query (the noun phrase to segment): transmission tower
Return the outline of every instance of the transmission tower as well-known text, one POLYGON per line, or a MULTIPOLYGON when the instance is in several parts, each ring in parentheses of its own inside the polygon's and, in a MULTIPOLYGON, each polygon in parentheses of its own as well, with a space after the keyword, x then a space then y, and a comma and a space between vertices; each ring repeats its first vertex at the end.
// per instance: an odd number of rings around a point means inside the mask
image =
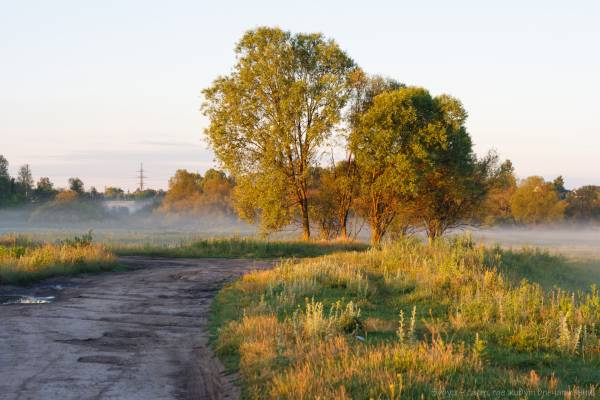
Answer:
POLYGON ((137 172, 139 173, 138 177, 139 181, 139 190, 142 191, 144 190, 144 179, 148 177, 144 175, 143 163, 140 164, 140 168, 137 172))

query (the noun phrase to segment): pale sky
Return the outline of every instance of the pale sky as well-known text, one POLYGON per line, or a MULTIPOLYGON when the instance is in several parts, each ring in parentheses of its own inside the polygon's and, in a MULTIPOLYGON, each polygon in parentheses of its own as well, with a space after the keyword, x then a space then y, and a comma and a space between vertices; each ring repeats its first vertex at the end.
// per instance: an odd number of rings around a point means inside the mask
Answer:
POLYGON ((207 122, 198 110, 202 101, 201 92, 216 76, 229 72, 234 62, 233 46, 246 30, 262 25, 277 26, 295 32, 321 32, 335 39, 366 72, 388 76, 410 85, 426 86, 433 94, 448 93, 461 99, 470 115, 467 125, 480 155, 492 148, 513 161, 519 176, 541 175, 549 179, 562 173, 569 187, 600 183, 600 129, 597 121, 600 89, 600 3, 592 1, 397 1, 168 1, 0 0, 0 152, 9 160, 13 174, 21 164, 30 163, 35 179, 47 175, 59 186, 66 186, 68 177, 78 176, 89 186, 100 188, 111 185, 135 190, 138 165, 142 161, 151 187, 166 187, 168 178, 179 168, 203 171, 215 164, 201 136, 207 122))

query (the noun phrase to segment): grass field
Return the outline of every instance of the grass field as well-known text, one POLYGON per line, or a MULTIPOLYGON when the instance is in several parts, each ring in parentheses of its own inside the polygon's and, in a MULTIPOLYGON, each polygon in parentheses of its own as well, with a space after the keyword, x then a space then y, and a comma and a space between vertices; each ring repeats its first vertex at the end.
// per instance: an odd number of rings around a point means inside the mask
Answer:
POLYGON ((440 241, 431 248, 415 240, 408 240, 363 252, 347 252, 305 260, 285 261, 274 269, 250 274, 221 291, 214 304, 211 324, 215 347, 230 369, 239 369, 245 398, 341 399, 484 398, 590 398, 598 395, 600 376, 600 295, 591 284, 597 282, 593 275, 573 273, 572 260, 538 250, 510 251, 474 245, 467 236, 456 240, 440 241), (568 289, 586 288, 576 293, 568 289))

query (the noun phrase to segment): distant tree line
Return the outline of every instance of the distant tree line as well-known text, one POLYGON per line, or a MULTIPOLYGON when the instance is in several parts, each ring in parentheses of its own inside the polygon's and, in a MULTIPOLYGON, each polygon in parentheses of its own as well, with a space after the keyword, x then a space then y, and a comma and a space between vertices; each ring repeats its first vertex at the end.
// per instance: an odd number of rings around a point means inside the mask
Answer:
POLYGON ((113 199, 126 200, 137 200, 165 195, 162 190, 149 189, 126 192, 122 189, 117 187, 107 187, 103 192, 99 192, 93 185, 87 192, 83 181, 77 177, 69 178, 67 188, 57 188, 48 177, 40 177, 35 184, 30 166, 26 164, 20 167, 16 177, 11 177, 8 170, 9 162, 4 156, 0 154, 0 207, 23 205, 48 202, 55 200, 59 201, 74 200, 109 200, 113 199))
POLYGON ((2 155, 0 155, 0 206, 5 206, 18 205, 29 202, 33 202, 46 201, 51 198, 56 194, 52 184, 48 178, 41 178, 34 188, 34 181, 30 167, 26 164, 20 167, 16 177, 11 177, 8 170, 9 164, 8 160, 2 155))
MULTIPOLYGON (((42 176, 34 186, 31 168, 26 165, 20 168, 16 178, 8 175, 8 162, 0 154, 0 207, 31 205, 36 207, 33 219, 49 216, 64 218, 61 214, 98 219, 109 216, 99 202, 106 200, 152 200, 152 210, 159 213, 187 215, 192 218, 200 216, 214 215, 249 218, 242 207, 252 204, 250 196, 262 194, 239 186, 233 176, 212 168, 202 174, 179 169, 170 180, 168 191, 148 189, 143 191, 127 192, 117 187, 108 187, 101 193, 92 186, 87 192, 80 178, 69 178, 67 189, 56 188, 49 178, 42 176)), ((419 209, 415 200, 407 196, 400 206, 392 178, 382 179, 374 185, 372 175, 359 175, 359 163, 352 157, 324 166, 315 165, 310 168, 308 193, 311 227, 324 239, 355 237, 364 224, 371 226, 373 236, 379 241, 384 235, 392 237, 406 235, 418 229, 427 229, 423 224, 430 219, 419 220, 416 216, 436 201, 431 200, 419 209), (379 232, 374 230, 383 227, 379 232)), ((498 166, 488 178, 484 197, 464 220, 456 220, 456 224, 495 225, 537 225, 559 223, 600 224, 600 186, 589 185, 572 190, 565 189, 563 178, 559 176, 550 183, 540 177, 534 176, 518 181, 512 163, 507 160, 498 166)))
POLYGON ((233 206, 244 220, 258 223, 265 233, 279 230, 292 224, 299 225, 306 240, 316 228, 323 238, 348 238, 363 220, 369 225, 373 242, 378 242, 386 235, 402 235, 421 229, 433 240, 449 229, 469 224, 498 223, 516 223, 537 224, 557 221, 565 217, 579 221, 598 218, 598 188, 589 186, 570 192, 564 189, 561 178, 551 183, 534 176, 517 183, 510 161, 501 162, 493 151, 480 158, 474 154, 471 138, 465 126, 467 113, 459 100, 448 95, 433 96, 424 88, 407 86, 397 81, 365 74, 336 43, 320 34, 295 34, 276 28, 263 27, 247 32, 235 47, 236 60, 232 73, 218 78, 203 93, 206 99, 201 109, 211 122, 205 132, 217 158, 235 184, 231 191, 233 206), (345 151, 344 159, 324 161, 323 152, 332 142, 345 151))
POLYGON ((0 207, 29 207, 33 209, 30 220, 53 220, 59 222, 72 222, 89 219, 101 219, 111 216, 109 210, 101 204, 102 200, 131 200, 154 199, 158 201, 164 196, 164 191, 151 189, 126 193, 121 189, 113 187, 106 188, 104 192, 99 192, 94 186, 86 190, 84 183, 79 177, 68 178, 68 187, 58 189, 48 177, 40 177, 35 185, 30 166, 26 164, 20 167, 16 177, 11 177, 8 171, 8 160, 0 154, 0 207))
POLYGON ((520 224, 537 225, 558 223, 563 221, 581 224, 600 224, 600 186, 588 185, 572 190, 566 190, 562 176, 557 177, 554 181, 550 182, 539 176, 532 176, 518 182, 515 176, 511 164, 507 162, 498 182, 489 193, 482 208, 481 222, 488 225, 505 224, 520 224))

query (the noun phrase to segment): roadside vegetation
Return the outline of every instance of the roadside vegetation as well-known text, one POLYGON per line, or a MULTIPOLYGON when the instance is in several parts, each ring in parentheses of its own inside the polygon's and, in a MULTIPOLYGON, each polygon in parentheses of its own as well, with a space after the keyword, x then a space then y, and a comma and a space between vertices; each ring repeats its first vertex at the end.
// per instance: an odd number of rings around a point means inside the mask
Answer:
POLYGON ((108 250, 106 246, 92 243, 91 232, 85 235, 78 236, 55 243, 47 243, 35 242, 28 238, 15 235, 7 235, 0 237, 0 285, 6 284, 17 285, 28 284, 36 281, 55 276, 73 275, 78 273, 114 270, 119 268, 114 254, 108 250))
POLYGON ((560 287, 562 277, 569 272, 561 270, 564 260, 541 251, 511 252, 477 246, 466 236, 451 240, 437 240, 430 246, 413 239, 402 240, 363 252, 340 253, 312 259, 283 261, 275 269, 251 273, 225 288, 215 300, 211 323, 216 349, 229 368, 239 370, 245 398, 278 398, 397 399, 457 397, 530 398, 579 398, 596 396, 600 377, 600 297, 595 287, 574 293, 560 287), (535 281, 539 269, 546 270, 545 283, 553 278, 558 287, 546 288, 535 281))
POLYGON ((312 257, 346 251, 364 251, 370 247, 365 243, 346 241, 318 241, 308 242, 302 241, 268 240, 250 237, 216 238, 197 238, 183 239, 177 236, 165 241, 156 240, 152 242, 143 237, 141 243, 136 236, 128 243, 125 236, 119 236, 119 240, 110 240, 105 238, 99 243, 93 243, 92 234, 90 230, 87 234, 71 236, 60 234, 7 234, 0 236, 0 284, 25 284, 54 276, 70 275, 83 272, 95 272, 116 270, 120 268, 117 262, 117 256, 181 257, 186 258, 240 258, 259 259, 312 257))
POLYGON ((310 242, 302 241, 267 240, 252 238, 212 238, 210 239, 199 239, 172 244, 150 244, 118 245, 110 246, 117 255, 133 255, 163 257, 206 258, 259 258, 304 257, 313 257, 342 251, 365 250, 370 246, 360 242, 340 241, 314 241, 310 242))

